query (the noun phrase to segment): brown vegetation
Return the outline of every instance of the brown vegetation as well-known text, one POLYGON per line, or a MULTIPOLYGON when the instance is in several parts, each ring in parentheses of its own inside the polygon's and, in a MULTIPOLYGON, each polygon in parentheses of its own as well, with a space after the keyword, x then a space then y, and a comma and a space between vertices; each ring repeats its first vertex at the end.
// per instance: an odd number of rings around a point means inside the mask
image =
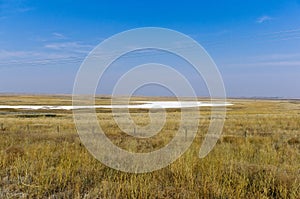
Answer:
MULTIPOLYGON (((300 103, 294 101, 242 100, 229 100, 236 105, 228 108, 227 116, 222 137, 211 153, 203 159, 198 158, 199 150, 209 124, 209 108, 202 109, 199 132, 192 145, 184 155, 170 165, 162 169, 151 173, 139 174, 124 173, 107 167, 95 159, 82 144, 75 130, 71 111, 60 111, 0 110, 0 123, 4 124, 0 134, 0 198, 167 198, 299 198, 300 192, 300 145, 299 141, 300 131, 300 103)), ((131 151, 146 152, 157 149, 168 143, 178 128, 178 121, 181 113, 177 110, 168 110, 169 119, 160 133, 149 139, 136 139, 124 133, 116 126, 110 111, 97 110, 100 124, 114 143, 123 148, 131 151)), ((70 98, 66 96, 25 96, 21 97, 13 96, 0 96, 1 104, 25 104, 29 102, 33 104, 51 104, 70 105, 70 98)), ((134 110, 132 114, 133 119, 141 125, 145 125, 149 122, 148 111, 142 111, 134 110)), ((98 98, 107 104, 110 98, 98 98)))

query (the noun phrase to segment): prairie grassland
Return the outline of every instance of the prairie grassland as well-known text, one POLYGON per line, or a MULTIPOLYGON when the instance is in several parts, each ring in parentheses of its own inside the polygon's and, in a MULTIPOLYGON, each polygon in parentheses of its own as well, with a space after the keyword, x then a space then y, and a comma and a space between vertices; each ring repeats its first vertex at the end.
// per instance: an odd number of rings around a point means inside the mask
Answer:
MULTIPOLYGON (((49 110, 0 110, 0 198, 300 198, 300 101, 278 100, 245 100, 231 99, 235 106, 228 107, 227 114, 222 136, 211 153, 203 159, 199 159, 198 155, 201 144, 207 131, 210 120, 210 108, 204 108, 200 110, 201 118, 197 135, 191 147, 178 159, 167 167, 150 173, 138 174, 124 173, 107 167, 95 159, 82 144, 76 131, 71 111, 49 110)), ((101 126, 113 143, 129 151, 146 152, 160 148, 170 141, 176 132, 180 118, 180 110, 172 109, 167 111, 167 122, 159 134, 149 139, 140 139, 129 136, 120 130, 114 120, 110 110, 98 109, 97 114, 101 126)), ((71 105, 71 99, 67 96, 0 96, 1 105, 39 104, 48 105, 71 105)), ((131 115, 134 121, 141 125, 147 125, 149 121, 148 110, 132 110, 131 115)), ((109 103, 109 98, 103 97, 96 100, 100 103, 109 103)))

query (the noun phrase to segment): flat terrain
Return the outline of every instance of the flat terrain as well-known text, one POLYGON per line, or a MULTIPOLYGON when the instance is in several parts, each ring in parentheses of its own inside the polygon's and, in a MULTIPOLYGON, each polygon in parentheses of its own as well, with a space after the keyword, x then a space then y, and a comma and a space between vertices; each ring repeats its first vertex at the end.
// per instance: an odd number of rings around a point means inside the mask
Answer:
MULTIPOLYGON (((128 198, 300 198, 300 101, 294 100, 264 100, 228 99, 234 106, 227 107, 227 114, 222 136, 211 153, 203 159, 199 159, 198 155, 201 144, 207 131, 210 120, 210 107, 202 107, 200 111, 201 116, 198 133, 191 147, 177 160, 163 169, 149 173, 141 174, 124 173, 107 167, 95 159, 82 144, 76 131, 71 110, 28 110, 0 109, 0 198, 128 198)), ((131 137, 120 130, 116 124, 109 109, 97 109, 97 115, 101 126, 113 143, 127 150, 135 152, 149 152, 160 148, 165 145, 171 140, 179 126, 180 114, 180 109, 167 109, 167 121, 160 133, 148 139, 131 137)), ((0 96, 0 105, 72 105, 71 96, 0 96)), ((149 121, 148 110, 132 109, 131 114, 134 121, 140 125, 147 125, 149 121)), ((100 104, 110 104, 110 98, 100 95, 95 101, 100 104)), ((175 100, 170 98, 144 98, 140 97, 133 100, 175 100)))

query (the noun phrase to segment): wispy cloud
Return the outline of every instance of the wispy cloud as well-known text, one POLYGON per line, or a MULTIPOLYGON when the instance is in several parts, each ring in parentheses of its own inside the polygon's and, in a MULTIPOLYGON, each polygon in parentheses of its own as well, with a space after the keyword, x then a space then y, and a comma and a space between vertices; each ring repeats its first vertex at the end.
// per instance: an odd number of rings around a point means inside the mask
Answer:
POLYGON ((90 52, 94 46, 86 44, 83 44, 79 42, 57 42, 55 43, 50 43, 45 45, 44 47, 47 49, 59 51, 64 52, 69 52, 78 54, 86 54, 90 52))
POLYGON ((264 38, 270 39, 265 41, 269 41, 272 42, 277 41, 294 40, 300 39, 300 29, 298 28, 294 29, 287 30, 277 31, 262 34, 260 35, 264 38))
POLYGON ((263 16, 262 16, 258 18, 257 18, 256 22, 260 24, 265 22, 268 21, 273 20, 273 18, 269 16, 265 15, 263 16))
POLYGON ((92 45, 82 44, 78 42, 59 42, 55 43, 50 43, 45 45, 45 48, 59 50, 67 50, 84 49, 89 48, 89 49, 93 46, 90 46, 92 45))
POLYGON ((0 50, 0 59, 2 60, 6 60, 10 59, 19 58, 29 57, 29 56, 33 57, 38 55, 39 54, 31 51, 14 51, 0 50))
POLYGON ((265 35, 273 35, 276 34, 274 35, 279 34, 284 34, 289 33, 287 34, 294 33, 300 33, 300 28, 295 28, 297 29, 292 29, 286 30, 271 32, 262 34, 265 35))
POLYGON ((272 54, 260 55, 251 57, 251 59, 253 59, 263 61, 274 60, 272 61, 279 60, 300 60, 300 53, 276 53, 272 54))
POLYGON ((54 38, 59 39, 67 39, 67 38, 64 34, 56 32, 53 32, 52 34, 54 38))
POLYGON ((16 66, 20 66, 24 67, 29 66, 37 66, 48 65, 50 66, 56 64, 72 64, 81 63, 84 58, 84 55, 80 56, 77 54, 72 53, 68 52, 54 52, 50 53, 45 51, 14 51, 0 50, 0 67, 16 66))
POLYGON ((256 56, 251 56, 246 58, 242 61, 238 63, 232 63, 224 64, 224 66, 233 67, 284 67, 300 67, 300 53, 296 52, 292 53, 288 53, 280 54, 281 53, 273 54, 268 54, 256 56))
POLYGON ((52 53, 41 51, 16 51, 0 50, 0 57, 1 61, 7 61, 24 60, 43 59, 54 59, 65 58, 70 56, 73 54, 67 53, 52 53))
MULTIPOLYGON (((45 44, 43 47, 38 50, 24 50, 24 51, 0 49, 0 67, 20 66, 24 67, 31 66, 40 66, 45 65, 50 66, 56 64, 60 64, 64 65, 69 64, 80 64, 83 60, 87 54, 94 47, 91 45, 85 44, 81 42, 72 41, 74 42, 57 42, 45 44)), ((59 33, 53 33, 53 36, 64 37, 64 35, 59 33)))

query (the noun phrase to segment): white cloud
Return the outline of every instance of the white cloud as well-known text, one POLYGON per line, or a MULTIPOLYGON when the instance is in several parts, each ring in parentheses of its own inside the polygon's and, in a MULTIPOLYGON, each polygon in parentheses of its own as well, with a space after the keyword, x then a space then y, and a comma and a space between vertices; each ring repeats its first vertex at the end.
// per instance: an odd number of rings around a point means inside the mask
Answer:
POLYGON ((296 52, 292 53, 286 53, 280 54, 280 53, 260 55, 256 56, 251 56, 243 59, 243 61, 236 62, 234 63, 230 63, 224 64, 224 66, 233 67, 284 67, 300 67, 300 53, 296 52))
POLYGON ((39 54, 31 51, 14 51, 0 50, 0 59, 2 60, 14 58, 22 58, 31 56, 34 57, 39 54))
POLYGON ((44 47, 48 49, 56 50, 60 50, 69 51, 80 53, 85 53, 89 52, 92 48, 93 46, 85 44, 83 44, 76 42, 59 42, 55 43, 50 43, 45 45, 44 47))
POLYGON ((64 52, 64 53, 58 52, 60 53, 51 53, 43 51, 40 52, 36 51, 14 51, 0 50, 0 67, 15 66, 38 66, 48 64, 50 65, 64 63, 64 64, 73 63, 71 64, 77 63, 81 63, 84 57, 85 56, 78 56, 78 54, 64 52))
POLYGON ((57 39, 66 39, 67 38, 64 34, 56 32, 53 32, 52 35, 57 39))
POLYGON ((279 31, 269 32, 257 35, 265 39, 264 42, 272 42, 281 41, 292 40, 296 40, 300 39, 300 29, 298 28, 294 28, 296 29, 283 30, 279 31))
MULTIPOLYGON (((37 66, 46 65, 50 66, 54 64, 59 64, 63 65, 68 64, 80 64, 89 51, 92 50, 93 46, 79 42, 73 41, 75 42, 64 42, 48 43, 38 50, 26 50, 22 51, 18 50, 12 50, 0 49, 0 67, 21 66, 37 66)), ((58 33, 54 33, 52 34, 58 37, 62 37, 65 35, 58 33)))
POLYGON ((273 18, 269 16, 265 15, 260 17, 255 21, 260 24, 265 22, 268 21, 272 20, 273 18))

